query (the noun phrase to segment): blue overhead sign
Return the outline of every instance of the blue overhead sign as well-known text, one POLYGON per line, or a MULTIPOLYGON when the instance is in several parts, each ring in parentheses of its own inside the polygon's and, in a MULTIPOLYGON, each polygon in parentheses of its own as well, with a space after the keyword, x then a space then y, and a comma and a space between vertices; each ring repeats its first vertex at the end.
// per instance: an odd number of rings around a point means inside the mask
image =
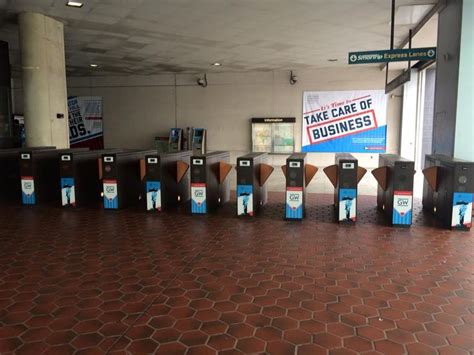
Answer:
POLYGON ((349 52, 348 57, 348 64, 357 64, 380 63, 407 61, 427 61, 436 59, 436 47, 428 47, 426 48, 402 49, 369 51, 359 52, 349 52))

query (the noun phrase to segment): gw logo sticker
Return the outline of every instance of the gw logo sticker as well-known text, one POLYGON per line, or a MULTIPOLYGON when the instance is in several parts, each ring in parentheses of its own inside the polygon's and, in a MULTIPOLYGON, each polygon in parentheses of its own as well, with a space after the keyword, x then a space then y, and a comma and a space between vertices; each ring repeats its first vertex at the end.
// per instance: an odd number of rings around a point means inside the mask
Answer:
POLYGON ((399 198, 397 201, 397 205, 400 206, 408 206, 409 204, 409 199, 407 198, 399 198))
POLYGON ((202 190, 195 190, 194 195, 196 197, 203 197, 204 195, 204 191, 202 190))
POLYGON ((106 192, 109 193, 114 193, 115 191, 115 187, 113 186, 106 186, 106 192))
POLYGON ((299 201, 300 197, 300 194, 290 193, 289 196, 289 200, 292 201, 299 201))

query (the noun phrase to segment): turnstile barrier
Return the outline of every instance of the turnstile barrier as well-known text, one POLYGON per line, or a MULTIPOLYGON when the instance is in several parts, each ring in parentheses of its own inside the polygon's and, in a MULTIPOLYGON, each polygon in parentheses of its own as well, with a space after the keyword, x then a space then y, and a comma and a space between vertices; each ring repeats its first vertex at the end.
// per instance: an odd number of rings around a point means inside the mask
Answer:
POLYGON ((230 161, 230 152, 216 151, 201 155, 196 155, 191 157, 191 214, 205 214, 216 209, 221 205, 230 199, 230 180, 226 179, 232 168, 230 161))
POLYGON ((18 155, 20 163, 19 164, 21 188, 22 205, 35 205, 39 203, 56 201, 60 200, 60 193, 56 183, 60 180, 59 161, 59 155, 63 153, 70 153, 75 152, 88 151, 88 148, 73 148, 75 149, 43 150, 27 150, 21 151, 18 155))
POLYGON ((101 173, 98 178, 102 179, 103 195, 103 205, 104 209, 113 210, 120 209, 138 204, 142 198, 143 192, 143 169, 142 165, 146 155, 156 154, 156 150, 135 150, 129 151, 103 154, 99 165, 101 173))
POLYGON ((52 150, 57 149, 54 147, 46 147, 16 148, 12 148, 0 149, 0 201, 17 201, 21 200, 21 185, 20 166, 18 157, 20 152, 47 150, 52 150))
POLYGON ((312 165, 306 163, 306 153, 294 153, 286 159, 286 164, 281 167, 286 178, 285 205, 285 210, 284 215, 285 219, 294 220, 302 220, 305 215, 306 188, 318 170, 318 168, 312 165))
POLYGON ((258 212, 261 206, 266 204, 268 196, 266 182, 269 177, 272 173, 274 169, 271 165, 266 164, 268 157, 266 153, 251 153, 237 158, 237 164, 236 168, 237 172, 237 188, 236 192, 237 206, 237 215, 240 216, 245 215, 252 216, 258 212))
POLYGON ((338 153, 335 157, 336 164, 327 167, 323 169, 325 173, 335 188, 334 197, 334 203, 337 213, 337 220, 340 222, 347 223, 356 222, 357 218, 357 185, 366 173, 366 169, 358 166, 358 160, 350 154, 342 153, 338 153))
POLYGON ((182 152, 147 155, 144 159, 144 164, 140 165, 146 169, 142 174, 145 178, 146 210, 160 212, 164 210, 175 208, 180 204, 188 202, 190 198, 190 179, 189 175, 190 158, 193 151, 180 151, 182 152))
POLYGON ((392 225, 409 227, 412 223, 414 175, 415 173, 414 166, 414 162, 403 158, 398 155, 392 154, 381 154, 379 157, 379 167, 373 170, 372 173, 378 183, 377 198, 377 205, 388 217, 392 225))
POLYGON ((122 151, 119 149, 106 149, 102 150, 78 151, 59 153, 59 160, 60 181, 61 199, 61 205, 64 207, 78 207, 97 204, 101 201, 102 183, 99 177, 100 173, 97 164, 97 160, 104 154, 108 154, 122 151))
POLYGON ((470 230, 472 223, 472 206, 474 190, 474 162, 457 159, 448 156, 435 154, 435 155, 425 155, 425 168, 423 172, 425 179, 423 190, 423 206, 426 210, 431 211, 434 215, 444 226, 460 230, 470 230))

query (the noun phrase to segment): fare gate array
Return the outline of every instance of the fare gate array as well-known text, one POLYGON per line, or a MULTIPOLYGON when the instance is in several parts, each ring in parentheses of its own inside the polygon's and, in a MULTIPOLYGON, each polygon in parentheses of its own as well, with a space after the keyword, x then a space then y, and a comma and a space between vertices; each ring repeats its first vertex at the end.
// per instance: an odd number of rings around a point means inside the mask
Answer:
MULTIPOLYGON (((56 202, 64 207, 76 207, 94 205, 102 198, 103 208, 113 210, 140 204, 148 211, 158 212, 189 204, 191 214, 205 214, 216 210, 230 199, 230 182, 228 175, 232 168, 229 152, 222 151, 193 155, 191 150, 173 153, 159 154, 154 150, 133 150, 111 149, 90 152, 87 148, 57 149, 53 147, 36 147, 26 149, 18 148, 0 150, 0 201, 9 201, 16 195, 23 205, 34 205, 45 202, 56 202)), ((459 230, 470 230, 472 223, 472 209, 474 190, 474 163, 442 155, 427 155, 424 168, 423 208, 428 210, 447 227, 459 230)), ((377 205, 387 216, 393 226, 409 227, 412 223, 413 215, 414 162, 392 154, 381 154, 379 158, 379 167, 371 171, 378 183, 377 205)), ((237 158, 236 210, 238 216, 255 216, 267 201, 267 181, 273 172, 266 153, 251 153, 237 158)), ((335 188, 334 198, 337 220, 343 223, 354 223, 357 219, 357 185, 366 172, 351 154, 336 154, 336 164, 323 169, 335 188)), ((301 220, 305 217, 306 188, 319 169, 306 163, 306 153, 296 153, 288 157, 282 169, 286 179, 284 218, 290 220, 301 220)))

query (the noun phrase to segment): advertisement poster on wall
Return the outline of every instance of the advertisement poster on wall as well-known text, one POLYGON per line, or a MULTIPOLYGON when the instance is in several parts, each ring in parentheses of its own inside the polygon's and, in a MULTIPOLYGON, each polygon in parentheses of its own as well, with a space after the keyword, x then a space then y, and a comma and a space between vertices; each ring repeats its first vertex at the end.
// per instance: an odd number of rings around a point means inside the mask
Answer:
POLYGON ((68 110, 69 124, 70 144, 71 148, 80 147, 87 147, 91 149, 103 149, 104 145, 103 140, 103 128, 102 105, 102 98, 95 96, 74 96, 68 98, 68 110))
POLYGON ((303 103, 302 132, 302 152, 341 152, 364 153, 384 153, 386 149, 386 95, 384 90, 368 90, 366 91, 338 91, 304 92, 303 103))

